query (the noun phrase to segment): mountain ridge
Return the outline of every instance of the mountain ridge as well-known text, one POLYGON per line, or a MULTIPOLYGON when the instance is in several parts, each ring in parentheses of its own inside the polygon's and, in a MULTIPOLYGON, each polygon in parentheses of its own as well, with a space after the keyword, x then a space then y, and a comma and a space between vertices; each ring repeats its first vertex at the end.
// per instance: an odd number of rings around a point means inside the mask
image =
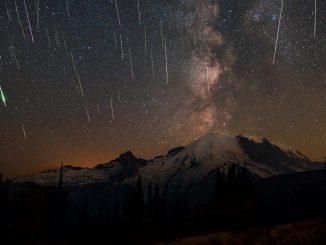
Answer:
MULTIPOLYGON (((115 159, 106 163, 98 164, 92 168, 85 168, 68 165, 63 166, 64 171, 65 181, 67 185, 76 185, 103 182, 108 182, 114 184, 129 183, 134 182, 137 176, 142 175, 146 181, 153 179, 162 185, 173 183, 173 185, 186 185, 203 180, 217 168, 226 168, 227 164, 231 163, 241 165, 246 162, 249 170, 256 179, 270 177, 270 176, 304 171, 313 169, 320 168, 320 164, 315 164, 305 156, 282 146, 277 145, 265 138, 256 138, 239 135, 234 137, 218 133, 209 133, 199 138, 186 146, 180 146, 170 149, 165 155, 155 157, 149 160, 136 157, 131 151, 127 151, 115 159)), ((27 176, 20 176, 12 180, 16 182, 34 182, 46 185, 56 185, 57 183, 59 168, 54 168, 42 172, 27 176)))

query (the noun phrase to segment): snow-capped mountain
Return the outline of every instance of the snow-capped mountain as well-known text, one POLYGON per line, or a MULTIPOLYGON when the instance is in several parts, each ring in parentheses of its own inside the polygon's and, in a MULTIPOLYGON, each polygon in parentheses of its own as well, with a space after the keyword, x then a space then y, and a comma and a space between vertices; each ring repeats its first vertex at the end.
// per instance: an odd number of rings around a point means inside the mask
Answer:
MULTIPOLYGON (((264 178, 272 176, 303 171, 318 168, 321 166, 313 163, 306 157, 299 153, 277 145, 272 143, 266 139, 256 139, 242 136, 232 137, 226 135, 215 133, 210 133, 198 139, 192 143, 184 147, 178 147, 171 150, 165 155, 156 157, 150 160, 146 160, 135 157, 131 152, 126 152, 116 159, 108 163, 98 165, 93 168, 85 168, 69 166, 64 166, 64 181, 66 185, 77 185, 107 182, 115 185, 126 183, 133 183, 140 174, 145 183, 150 180, 161 185, 172 187, 181 186, 184 188, 194 184, 201 183, 211 176, 217 168, 225 168, 230 164, 238 164, 243 166, 244 162, 254 178, 264 178)), ((46 185, 56 185, 58 182, 59 168, 41 172, 33 175, 18 177, 13 180, 17 182, 23 182, 30 181, 46 185)))
MULTIPOLYGON (((64 177, 64 181, 66 185, 78 185, 94 183, 105 182, 109 182, 113 183, 117 182, 122 183, 126 178, 134 176, 138 174, 140 168, 145 166, 147 163, 147 161, 136 157, 129 151, 125 152, 127 153, 122 154, 116 159, 104 164, 100 164, 93 168, 88 168, 76 167, 68 165, 63 167, 64 177)), ((13 181, 18 182, 33 182, 44 185, 57 185, 60 168, 56 168, 48 170, 42 172, 27 176, 23 176, 13 179, 13 181)))

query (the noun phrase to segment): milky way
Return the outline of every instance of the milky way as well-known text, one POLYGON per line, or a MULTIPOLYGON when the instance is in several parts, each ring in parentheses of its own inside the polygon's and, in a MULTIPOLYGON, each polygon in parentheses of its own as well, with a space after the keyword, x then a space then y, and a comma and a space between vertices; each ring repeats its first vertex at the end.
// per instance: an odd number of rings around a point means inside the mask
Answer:
POLYGON ((246 1, 220 0, 187 1, 139 0, 59 0, 21 1, 7 0, 0 3, 0 85, 4 98, 0 106, 0 160, 0 171, 8 175, 22 174, 60 165, 61 161, 74 165, 89 166, 110 160, 126 150, 130 150, 140 157, 148 158, 164 153, 170 148, 188 143, 206 133, 214 131, 235 135, 239 134, 263 136, 301 151, 314 159, 322 159, 326 153, 323 147, 326 143, 326 72, 326 2, 307 0, 284 1, 276 58, 273 65, 273 58, 278 27, 281 1, 254 0, 246 1))

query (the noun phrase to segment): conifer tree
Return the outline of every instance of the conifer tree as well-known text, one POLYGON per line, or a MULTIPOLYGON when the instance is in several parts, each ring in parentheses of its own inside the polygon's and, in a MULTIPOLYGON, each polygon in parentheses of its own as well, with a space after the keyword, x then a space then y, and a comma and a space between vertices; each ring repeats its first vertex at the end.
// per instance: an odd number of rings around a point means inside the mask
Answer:
MULTIPOLYGON (((120 213, 120 209, 119 198, 117 197, 116 199, 114 208, 113 213, 113 224, 115 225, 119 224, 121 218, 120 213)), ((126 200, 127 202, 127 199, 126 200)))
POLYGON ((219 198, 218 198, 221 193, 220 192, 223 178, 222 175, 221 171, 218 167, 216 170, 215 186, 213 196, 213 202, 215 203, 217 202, 219 198))
POLYGON ((0 190, 2 190, 2 174, 0 172, 0 190))
POLYGON ((136 200, 135 200, 137 204, 136 204, 138 209, 139 209, 140 212, 143 209, 144 205, 144 197, 142 181, 141 174, 138 178, 137 184, 136 195, 136 200))
POLYGON ((151 179, 148 186, 147 200, 148 206, 149 207, 153 206, 152 205, 153 199, 153 197, 152 183, 151 179))
POLYGON ((156 182, 154 189, 154 195, 153 200, 154 198, 153 202, 156 214, 157 212, 158 214, 160 209, 161 203, 160 189, 159 186, 156 182))
POLYGON ((63 186, 63 161, 61 164, 59 176, 58 189, 59 192, 62 192, 63 186))
POLYGON ((233 163, 229 165, 228 170, 227 177, 227 181, 230 183, 232 183, 236 181, 236 168, 235 163, 234 165, 233 163))
POLYGON ((103 225, 104 221, 104 215, 103 200, 101 200, 97 216, 97 221, 99 225, 103 225))

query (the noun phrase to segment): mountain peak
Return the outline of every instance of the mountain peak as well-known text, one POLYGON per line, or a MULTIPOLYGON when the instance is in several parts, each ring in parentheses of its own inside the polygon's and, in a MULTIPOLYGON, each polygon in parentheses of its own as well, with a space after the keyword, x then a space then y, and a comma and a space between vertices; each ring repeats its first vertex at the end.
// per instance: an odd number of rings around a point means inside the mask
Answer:
POLYGON ((231 136, 221 133, 215 132, 211 132, 213 133, 208 133, 198 138, 192 143, 201 144, 213 143, 215 142, 222 143, 226 141, 232 140, 235 138, 231 136))
POLYGON ((121 154, 117 159, 137 159, 131 151, 126 151, 126 152, 121 154))
POLYGON ((232 152, 234 154, 242 158, 243 152, 240 147, 236 138, 224 134, 218 133, 209 133, 199 138, 191 144, 187 146, 188 150, 195 155, 197 159, 202 159, 208 156, 215 157, 219 158, 224 155, 232 152))

